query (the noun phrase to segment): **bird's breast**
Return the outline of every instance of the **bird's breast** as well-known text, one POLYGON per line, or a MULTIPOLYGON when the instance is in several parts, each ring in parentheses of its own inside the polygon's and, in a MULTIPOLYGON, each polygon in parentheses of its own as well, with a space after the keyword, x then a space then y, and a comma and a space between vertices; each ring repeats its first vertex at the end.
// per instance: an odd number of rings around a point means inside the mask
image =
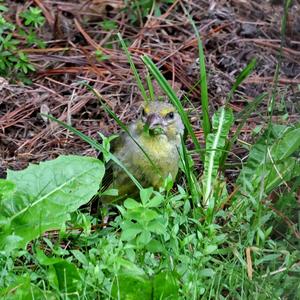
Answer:
POLYGON ((165 135, 160 135, 155 137, 147 136, 141 136, 137 141, 141 147, 138 147, 135 143, 133 147, 131 147, 135 150, 131 152, 131 159, 133 162, 134 168, 134 172, 138 179, 147 183, 152 186, 157 187, 161 186, 165 178, 170 174, 171 174, 174 180, 176 176, 178 169, 178 161, 179 157, 177 148, 175 143, 169 141, 165 135))

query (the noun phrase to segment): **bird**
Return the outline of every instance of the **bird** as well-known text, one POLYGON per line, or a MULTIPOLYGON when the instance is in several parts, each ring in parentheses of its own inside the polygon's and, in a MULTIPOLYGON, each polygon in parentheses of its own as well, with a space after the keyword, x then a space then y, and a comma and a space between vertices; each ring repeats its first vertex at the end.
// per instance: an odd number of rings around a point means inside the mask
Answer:
MULTIPOLYGON (((152 100, 144 103, 141 108, 138 119, 130 124, 127 128, 128 130, 121 133, 117 138, 112 140, 110 151, 126 168, 138 181, 143 188, 152 187, 156 190, 163 186, 164 181, 170 174, 173 180, 175 180, 179 167, 181 140, 181 136, 184 132, 184 126, 181 118, 177 110, 171 103, 164 101, 152 100)), ((102 191, 108 189, 118 189, 118 197, 101 195, 101 202, 105 204, 119 201, 133 195, 138 195, 139 190, 121 166, 110 160, 106 167, 106 173, 102 183, 102 191)))

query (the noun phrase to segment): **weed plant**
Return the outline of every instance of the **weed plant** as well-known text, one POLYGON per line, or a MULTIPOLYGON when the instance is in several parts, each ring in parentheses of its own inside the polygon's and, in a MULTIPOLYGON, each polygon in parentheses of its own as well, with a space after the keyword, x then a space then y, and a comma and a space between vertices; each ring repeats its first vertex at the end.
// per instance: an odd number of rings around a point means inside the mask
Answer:
POLYGON ((20 14, 21 19, 24 23, 24 28, 19 28, 5 18, 5 13, 9 10, 6 6, 1 4, 2 0, 0 3, 0 76, 7 78, 10 80, 21 80, 26 82, 30 82, 27 76, 29 73, 35 71, 35 67, 30 62, 27 54, 23 51, 19 49, 20 45, 27 47, 32 47, 32 46, 40 48, 44 47, 44 42, 38 38, 35 32, 37 28, 39 28, 44 24, 45 20, 40 9, 34 7, 30 7, 25 11, 20 14))

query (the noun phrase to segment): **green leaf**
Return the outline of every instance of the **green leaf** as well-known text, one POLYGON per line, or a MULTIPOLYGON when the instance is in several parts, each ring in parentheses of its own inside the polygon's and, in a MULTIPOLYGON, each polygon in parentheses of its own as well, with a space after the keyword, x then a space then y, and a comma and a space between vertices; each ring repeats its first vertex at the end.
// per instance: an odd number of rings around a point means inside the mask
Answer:
POLYGON ((217 176, 219 165, 220 159, 224 149, 226 140, 231 126, 233 122, 233 114, 231 110, 222 107, 213 115, 213 132, 208 135, 207 139, 205 159, 204 166, 204 170, 203 187, 204 185, 203 194, 203 205, 205 206, 210 205, 210 201, 214 194, 214 186, 217 176))
POLYGON ((11 181, 6 180, 4 179, 0 179, 0 200, 5 197, 7 197, 8 194, 13 192, 15 187, 15 184, 11 181))
POLYGON ((28 300, 32 299, 49 300, 56 300, 57 298, 54 293, 51 292, 44 289, 42 290, 38 287, 35 285, 31 283, 30 278, 28 274, 23 274, 25 275, 14 277, 13 284, 11 281, 9 287, 1 290, 0 291, 0 297, 1 299, 10 300, 28 300))
POLYGON ((164 220, 156 219, 155 219, 147 225, 147 229, 152 232, 158 234, 164 234, 166 231, 167 222, 164 223, 160 222, 164 220))
POLYGON ((215 271, 214 270, 210 268, 205 268, 207 269, 203 269, 199 271, 199 276, 202 277, 208 277, 213 278, 215 274, 215 271))
POLYGON ((102 28, 104 29, 102 30, 112 30, 117 28, 117 23, 113 20, 105 20, 100 23, 102 28))
MULTIPOLYGON (((265 179, 265 190, 266 194, 268 194, 273 190, 285 182, 289 181, 290 180, 295 177, 300 175, 300 165, 299 160, 295 159, 296 158, 289 157, 283 161, 266 165, 267 173, 267 175, 265 179)), ((257 174, 262 174, 263 170, 263 167, 261 167, 257 169, 257 174)))
POLYGON ((83 264, 81 265, 88 266, 89 264, 89 262, 85 255, 79 250, 71 250, 71 252, 77 260, 81 263, 83 264))
POLYGON ((240 119, 239 122, 238 127, 237 127, 235 132, 231 138, 226 142, 225 151, 222 155, 220 164, 223 169, 225 162, 233 144, 235 143, 239 136, 241 131, 248 119, 251 114, 264 99, 264 98, 269 94, 265 93, 258 96, 244 108, 242 112, 236 117, 236 119, 240 119))
POLYGON ((137 238, 137 244, 146 245, 151 241, 151 233, 149 231, 145 230, 143 230, 139 236, 137 238))
POLYGON ((81 282, 78 268, 73 264, 65 260, 61 260, 63 261, 56 263, 52 265, 50 269, 56 277, 59 290, 63 292, 78 292, 80 293, 81 286, 81 282))
POLYGON ((212 253, 217 250, 218 247, 215 245, 207 245, 204 250, 204 254, 207 255, 212 253))
POLYGON ((156 211, 149 209, 144 209, 141 214, 140 218, 142 222, 148 222, 153 220, 157 218, 158 217, 158 213, 156 211))
POLYGON ((63 261, 63 259, 55 257, 48 257, 41 249, 37 248, 36 251, 36 257, 39 263, 44 266, 49 266, 59 262, 63 261))
POLYGON ((179 299, 179 283, 178 276, 175 272, 167 271, 163 271, 158 274, 155 275, 153 279, 153 300, 157 300, 164 299, 174 300, 179 299))
POLYGON ((122 229, 121 240, 129 241, 134 239, 137 235, 138 234, 143 230, 142 226, 139 224, 128 221, 126 222, 124 222, 121 226, 122 229))
POLYGON ((59 229, 69 217, 69 213, 74 211, 82 205, 88 202, 96 193, 99 187, 99 184, 104 174, 104 168, 103 164, 100 160, 90 157, 71 156, 62 156, 54 160, 40 163, 39 165, 31 165, 26 169, 22 171, 8 171, 7 179, 15 184, 14 192, 1 200, 0 205, 0 216, 6 219, 10 225, 4 229, 0 227, 0 248, 4 247, 9 236, 14 235, 21 237, 23 240, 16 244, 16 247, 25 247, 28 242, 39 236, 48 230, 59 229))
POLYGON ((122 270, 122 272, 126 272, 126 274, 130 274, 136 276, 144 276, 145 274, 144 270, 131 261, 128 260, 123 258, 124 257, 118 257, 114 259, 114 261, 115 263, 120 266, 120 270, 122 270))
POLYGON ((150 208, 154 208, 160 206, 164 200, 164 197, 160 194, 158 194, 154 196, 146 205, 146 206, 150 208))
POLYGON ((140 197, 143 204, 144 205, 146 205, 147 202, 149 202, 149 200, 153 192, 153 188, 146 188, 148 189, 144 189, 140 190, 140 197))
POLYGON ((112 290, 112 295, 113 299, 132 300, 141 300, 139 299, 148 300, 152 300, 152 281, 145 276, 139 276, 128 274, 119 274, 115 279, 113 283, 112 290))
POLYGON ((156 252, 160 252, 164 253, 166 250, 164 246, 160 241, 153 239, 147 244, 147 246, 146 247, 148 251, 155 253, 156 252))
MULTIPOLYGON (((300 174, 300 168, 299 159, 291 156, 300 149, 300 133, 299 128, 289 127, 282 125, 272 124, 270 130, 266 130, 259 140, 257 142, 250 150, 249 156, 246 164, 243 168, 237 180, 237 184, 241 187, 243 191, 252 196, 258 198, 262 183, 264 183, 264 192, 267 194, 277 187, 297 176, 300 174)), ((235 198, 241 197, 240 193, 238 193, 235 198)))
POLYGON ((294 128, 296 129, 287 130, 272 146, 270 150, 271 156, 269 159, 274 161, 283 160, 292 155, 295 151, 300 150, 300 128, 294 128))
POLYGON ((132 209, 136 208, 141 207, 141 204, 135 200, 130 198, 128 199, 126 199, 124 203, 124 206, 128 209, 132 209))

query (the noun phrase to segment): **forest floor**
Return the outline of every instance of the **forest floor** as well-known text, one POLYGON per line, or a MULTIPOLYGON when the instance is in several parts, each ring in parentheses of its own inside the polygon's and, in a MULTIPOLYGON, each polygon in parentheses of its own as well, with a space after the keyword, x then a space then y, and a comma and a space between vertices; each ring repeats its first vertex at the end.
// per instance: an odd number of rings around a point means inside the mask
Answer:
MULTIPOLYGON (((281 25, 283 14, 283 1, 259 1, 225 0, 211 1, 204 0, 174 1, 172 5, 160 0, 153 9, 139 8, 124 4, 120 0, 102 1, 37 1, 6 1, 9 10, 6 14, 11 22, 24 27, 18 15, 33 3, 41 9, 46 20, 44 26, 37 29, 37 36, 47 44, 43 49, 19 45, 19 49, 27 53, 37 72, 27 75, 32 84, 26 85, 19 81, 1 78, 0 96, 0 176, 4 178, 7 168, 16 170, 25 168, 29 163, 52 159, 61 154, 71 153, 85 155, 96 155, 95 151, 78 137, 40 116, 41 112, 49 113, 60 120, 68 123, 89 136, 97 139, 99 131, 107 135, 119 131, 116 123, 104 110, 95 95, 89 91, 84 82, 94 87, 102 98, 125 123, 135 119, 142 100, 125 54, 121 48, 116 33, 120 32, 127 45, 141 76, 145 79, 146 69, 140 58, 141 54, 147 54, 160 68, 180 96, 184 93, 191 101, 185 105, 197 136, 202 142, 203 134, 199 117, 201 111, 197 38, 190 23, 184 12, 183 6, 188 10, 194 20, 203 41, 207 67, 210 116, 224 102, 236 77, 252 58, 257 58, 257 67, 239 88, 230 105, 235 113, 239 112, 258 95, 263 92, 271 94, 276 90, 276 99, 273 117, 278 123, 287 124, 299 120, 300 104, 300 3, 295 0, 289 11, 285 36, 282 47, 281 66, 278 83, 275 89, 273 80, 281 46, 281 25)), ((266 125, 268 116, 268 103, 271 97, 267 97, 258 110, 250 116, 239 139, 250 143, 253 135, 266 125)), ((248 153, 244 148, 234 147, 232 157, 242 158, 248 153)))

